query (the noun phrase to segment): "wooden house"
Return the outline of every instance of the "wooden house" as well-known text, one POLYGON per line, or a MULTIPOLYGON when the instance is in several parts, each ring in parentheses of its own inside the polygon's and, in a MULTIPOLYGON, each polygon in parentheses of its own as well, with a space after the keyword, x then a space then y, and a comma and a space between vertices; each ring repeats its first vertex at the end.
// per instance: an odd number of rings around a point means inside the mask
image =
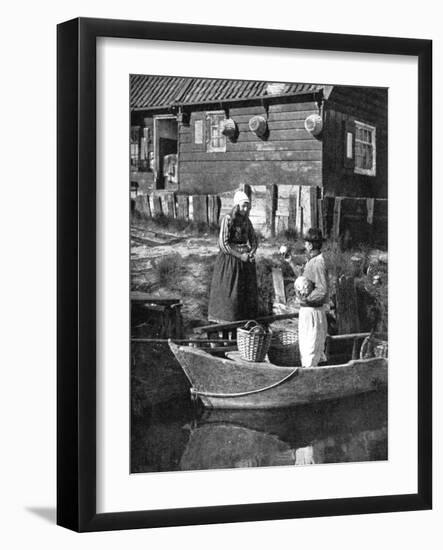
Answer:
POLYGON ((362 215, 369 219, 374 215, 374 199, 387 199, 387 89, 377 88, 294 83, 278 83, 137 75, 130 76, 131 140, 131 183, 141 194, 163 189, 175 191, 181 195, 209 195, 230 196, 236 189, 244 188, 253 194, 253 216, 267 223, 289 227, 304 204, 304 225, 324 224, 330 233, 338 209, 352 217, 361 205, 362 215), (323 212, 317 201, 326 199, 323 212), (336 206, 335 198, 344 199, 336 206))

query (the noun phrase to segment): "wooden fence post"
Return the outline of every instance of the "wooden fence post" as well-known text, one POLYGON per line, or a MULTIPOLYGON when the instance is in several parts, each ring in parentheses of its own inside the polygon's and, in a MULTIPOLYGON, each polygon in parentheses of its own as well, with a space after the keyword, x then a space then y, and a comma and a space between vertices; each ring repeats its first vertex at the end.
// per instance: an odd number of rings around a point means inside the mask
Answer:
POLYGON ((290 194, 289 197, 288 210, 289 208, 288 219, 288 229, 291 231, 296 231, 297 227, 297 195, 295 194, 290 194))
POLYGON ((286 304, 286 296, 285 289, 284 280, 281 268, 272 268, 272 274, 274 294, 275 295, 274 304, 286 304))
POLYGON ((189 219, 189 197, 186 195, 177 195, 177 217, 180 219, 188 221, 189 219))
POLYGON ((277 195, 278 191, 277 186, 278 185, 273 184, 266 186, 266 227, 269 229, 271 236, 275 236, 275 216, 277 208, 277 195))
POLYGON ((163 213, 161 198, 158 194, 154 192, 152 195, 153 209, 153 213, 154 217, 162 215, 163 213))
POLYGON ((324 238, 326 237, 325 232, 325 221, 323 215, 323 199, 318 199, 317 202, 317 209, 318 223, 318 227, 321 231, 324 238))
POLYGON ((353 276, 347 276, 343 275, 336 280, 336 301, 338 330, 339 334, 346 334, 359 332, 359 321, 357 301, 357 296, 355 286, 355 280, 353 276))
POLYGON ((333 220, 331 236, 334 241, 338 240, 340 233, 341 210, 341 205, 342 197, 335 197, 334 203, 333 220))
POLYGON ((141 215, 148 218, 151 217, 151 212, 149 202, 149 197, 146 195, 138 195, 135 199, 135 210, 141 215))
POLYGON ((366 200, 367 216, 367 222, 370 226, 370 230, 369 239, 372 246, 374 243, 374 217, 375 203, 375 199, 373 198, 369 198, 366 200))
POLYGON ((175 197, 173 192, 168 192, 170 193, 165 193, 164 200, 165 209, 164 210, 166 215, 171 218, 175 218, 176 217, 175 206, 175 197))
POLYGON ((193 218, 195 222, 200 223, 198 222, 208 223, 207 199, 207 195, 192 195, 193 213, 193 218))
POLYGON ((307 231, 310 227, 317 227, 317 187, 309 186, 301 186, 301 205, 300 205, 303 209, 303 233, 307 231))
POLYGON ((218 225, 221 205, 221 201, 219 195, 208 195, 208 221, 210 225, 218 225))

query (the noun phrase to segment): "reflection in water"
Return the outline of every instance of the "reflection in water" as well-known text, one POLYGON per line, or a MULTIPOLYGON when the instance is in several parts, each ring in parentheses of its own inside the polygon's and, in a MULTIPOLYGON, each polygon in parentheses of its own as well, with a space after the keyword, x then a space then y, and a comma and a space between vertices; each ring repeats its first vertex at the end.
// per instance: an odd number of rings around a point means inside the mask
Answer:
POLYGON ((288 409, 262 410, 206 410, 193 409, 188 400, 171 403, 151 409, 150 413, 134 421, 132 427, 131 472, 142 472, 295 465, 383 460, 387 460, 387 392, 374 392, 337 401, 301 406, 288 409))

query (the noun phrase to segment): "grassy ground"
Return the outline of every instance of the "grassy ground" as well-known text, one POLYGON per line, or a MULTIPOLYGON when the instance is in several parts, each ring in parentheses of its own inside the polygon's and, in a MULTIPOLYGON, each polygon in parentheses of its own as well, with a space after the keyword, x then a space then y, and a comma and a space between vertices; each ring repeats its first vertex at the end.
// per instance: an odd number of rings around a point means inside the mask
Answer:
MULTIPOLYGON (((218 249, 216 228, 160 218, 155 220, 144 220, 134 218, 131 227, 131 289, 148 292, 158 296, 172 296, 180 298, 183 303, 182 313, 186 332, 191 332, 193 327, 207 323, 208 300, 213 268, 218 249)), ((364 297, 363 304, 368 310, 367 315, 382 328, 387 329, 387 270, 368 270, 373 258, 369 249, 363 245, 344 252, 334 243, 326 242, 323 248, 323 253, 329 269, 332 294, 333 298, 336 278, 342 275, 355 275, 357 279, 357 290, 364 297), (383 273, 377 280, 373 278, 383 273)), ((287 288, 290 294, 292 286, 290 282, 294 275, 291 269, 278 253, 280 245, 287 245, 294 257, 303 253, 303 243, 290 234, 283 234, 269 239, 261 238, 256 258, 257 274, 260 298, 259 307, 260 313, 264 315, 272 313, 274 297, 272 278, 272 267, 280 267, 288 284, 287 288)))

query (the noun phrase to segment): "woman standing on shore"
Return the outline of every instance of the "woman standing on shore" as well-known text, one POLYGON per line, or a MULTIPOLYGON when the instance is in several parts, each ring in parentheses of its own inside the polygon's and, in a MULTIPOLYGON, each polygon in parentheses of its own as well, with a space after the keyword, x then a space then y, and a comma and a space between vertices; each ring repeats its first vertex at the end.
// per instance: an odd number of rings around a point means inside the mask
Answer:
POLYGON ((208 317, 209 321, 220 323, 229 322, 246 319, 254 319, 258 312, 258 299, 257 280, 255 262, 255 254, 257 247, 257 239, 251 222, 249 218, 250 204, 248 196, 243 192, 237 191, 234 196, 234 205, 230 213, 222 219, 219 236, 219 252, 215 264, 211 286, 208 311, 208 317))

